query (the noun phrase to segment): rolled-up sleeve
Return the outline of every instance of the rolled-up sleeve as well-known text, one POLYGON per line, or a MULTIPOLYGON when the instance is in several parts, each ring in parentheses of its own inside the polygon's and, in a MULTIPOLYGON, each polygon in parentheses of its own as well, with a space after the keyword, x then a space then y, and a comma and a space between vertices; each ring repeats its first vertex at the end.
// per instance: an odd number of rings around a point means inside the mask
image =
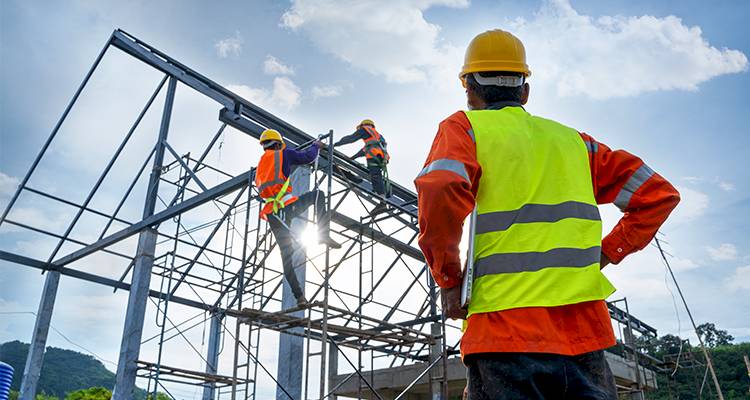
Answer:
POLYGON ((464 220, 474 208, 476 191, 481 174, 481 170, 476 157, 476 150, 470 123, 463 112, 456 112, 441 123, 429 154, 423 168, 415 180, 415 185, 418 193, 420 234, 418 241, 428 264, 433 277, 438 285, 443 288, 455 287, 461 283, 461 266, 459 248, 464 220))
POLYGON ((624 214, 612 231, 602 241, 602 251, 615 265, 628 255, 644 248, 653 238, 658 230, 679 202, 680 198, 679 192, 664 178, 653 170, 639 158, 623 150, 613 150, 585 134, 581 135, 588 149, 596 200, 600 204, 614 203, 624 214))

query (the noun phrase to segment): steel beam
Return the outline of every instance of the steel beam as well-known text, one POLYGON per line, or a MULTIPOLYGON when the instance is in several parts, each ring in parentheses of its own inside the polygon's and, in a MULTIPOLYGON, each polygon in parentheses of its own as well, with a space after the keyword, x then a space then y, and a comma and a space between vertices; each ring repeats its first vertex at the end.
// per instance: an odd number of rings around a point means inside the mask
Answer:
POLYGON ((63 257, 52 263, 58 266, 63 266, 73 262, 98 251, 128 238, 146 228, 157 225, 175 216, 214 200, 223 195, 245 187, 254 177, 255 169, 251 169, 208 190, 192 197, 191 198, 153 215, 146 217, 141 221, 99 240, 92 244, 63 257))
MULTIPOLYGON (((25 366, 20 396, 20 400, 33 400, 36 395, 37 386, 42 366, 47 337, 60 278, 59 274, 49 274, 46 279, 36 319, 30 347, 25 366)), ((34 160, 31 166, 17 188, 0 217, 0 226, 5 221, 10 211, 15 204, 51 143, 96 69, 106 53, 111 41, 111 36, 100 52, 81 83, 34 160)))
MULTIPOLYGON (((139 355, 145 314, 158 233, 154 227, 149 227, 140 233, 133 271, 123 332, 118 363, 115 386, 112 400, 128 400, 133 398, 136 389, 135 382, 138 368, 137 363, 139 355)), ((158 140, 146 196, 143 213, 143 219, 154 216, 165 150, 164 145, 167 139, 173 107, 177 81, 174 77, 170 77, 162 117, 158 140)))
MULTIPOLYGON (((20 255, 0 250, 0 260, 8 261, 16 264, 38 269, 42 271, 58 272, 62 275, 71 277, 85 281, 119 289, 129 291, 131 287, 130 284, 90 273, 65 267, 58 267, 50 263, 20 255)), ((170 301, 186 306, 206 311, 214 311, 237 317, 240 313, 213 305, 194 300, 176 296, 171 296, 170 301)), ((151 298, 162 299, 167 298, 168 294, 154 290, 150 290, 148 294, 151 298)))

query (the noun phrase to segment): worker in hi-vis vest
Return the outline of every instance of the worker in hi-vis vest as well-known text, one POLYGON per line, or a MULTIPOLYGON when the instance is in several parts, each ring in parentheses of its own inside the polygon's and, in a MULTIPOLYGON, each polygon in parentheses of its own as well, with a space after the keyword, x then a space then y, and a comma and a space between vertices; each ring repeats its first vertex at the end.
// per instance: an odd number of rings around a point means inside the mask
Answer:
POLYGON ((458 111, 441 122, 422 172, 415 178, 419 204, 420 246, 440 291, 446 317, 466 320, 460 350, 468 371, 468 394, 470 399, 617 399, 615 383, 602 350, 616 344, 605 299, 616 290, 599 270, 646 246, 680 200, 677 190, 636 156, 621 150, 612 150, 586 134, 556 122, 529 114, 523 107, 529 96, 529 71, 522 42, 507 31, 493 30, 478 34, 468 46, 460 79, 466 91, 469 111, 458 111), (470 290, 467 310, 461 306, 462 271, 459 254, 463 220, 474 211, 470 261, 472 279, 465 287, 470 290), (611 233, 602 239, 602 225, 597 204, 614 203, 624 214, 611 233))
POLYGON ((332 239, 326 225, 322 223, 326 214, 325 203, 326 195, 318 189, 305 193, 298 197, 292 195, 292 187, 290 183, 290 177, 293 167, 312 163, 318 157, 320 148, 326 146, 318 140, 305 150, 296 150, 288 148, 279 132, 272 129, 267 129, 260 135, 260 143, 263 147, 264 152, 256 169, 255 184, 264 203, 260 211, 262 218, 267 220, 279 246, 282 260, 284 274, 299 304, 305 302, 303 289, 297 280, 294 271, 297 266, 293 265, 292 259, 294 239, 288 225, 292 219, 300 215, 308 209, 311 205, 315 204, 318 227, 318 240, 333 248, 338 248, 342 246, 332 239))
POLYGON ((376 130, 374 122, 370 119, 365 119, 360 122, 354 133, 343 137, 334 144, 334 147, 353 143, 361 139, 364 143, 364 147, 351 157, 354 159, 365 156, 373 190, 378 194, 385 197, 390 197, 390 185, 387 173, 387 165, 390 159, 387 149, 387 144, 383 136, 376 130))

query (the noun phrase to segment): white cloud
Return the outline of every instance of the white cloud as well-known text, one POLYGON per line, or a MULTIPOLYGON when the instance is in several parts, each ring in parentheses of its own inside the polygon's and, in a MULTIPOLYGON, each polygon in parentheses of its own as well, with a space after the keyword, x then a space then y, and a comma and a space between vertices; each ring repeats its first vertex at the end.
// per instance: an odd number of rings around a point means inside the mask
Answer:
POLYGON ((226 87, 237 94, 265 108, 281 107, 287 110, 291 110, 299 104, 301 96, 301 90, 292 80, 287 77, 275 77, 273 83, 273 88, 270 90, 263 88, 255 88, 244 85, 227 85, 226 87))
POLYGON ((695 184, 698 183, 703 182, 705 179, 701 177, 691 176, 684 176, 686 177, 682 177, 682 180, 686 181, 686 182, 695 184))
POLYGON ((17 178, 10 176, 0 171, 0 208, 4 209, 6 205, 6 201, 14 194, 18 186, 19 182, 17 178))
POLYGON ((264 62, 264 73, 271 75, 294 75, 294 69, 291 67, 286 65, 275 57, 268 54, 264 62))
POLYGON ((226 58, 230 56, 238 56, 241 54, 243 41, 239 31, 236 31, 234 36, 225 38, 218 41, 215 45, 216 50, 218 56, 222 58, 226 58))
POLYGON ((732 276, 726 280, 726 284, 730 290, 750 290, 750 264, 749 266, 738 267, 732 276))
POLYGON ((720 75, 745 71, 748 67, 747 57, 741 51, 711 46, 698 26, 687 26, 677 16, 657 17, 648 15, 638 16, 603 16, 597 18, 580 14, 570 5, 569 0, 547 0, 532 19, 520 18, 509 22, 507 28, 524 41, 533 75, 533 81, 552 86, 560 96, 585 95, 594 98, 633 96, 645 92, 661 90, 696 90, 699 84, 720 75))
POLYGON ((726 181, 719 181, 718 184, 719 188, 726 192, 730 192, 735 190, 736 189, 734 184, 731 183, 726 181))
POLYGON ((703 215, 708 208, 710 201, 709 196, 706 194, 697 190, 681 186, 676 187, 680 193, 681 200, 677 207, 674 211, 668 222, 677 224, 682 223, 689 222, 703 215))
POLYGON ((715 247, 707 246, 706 248, 711 258, 716 261, 726 261, 735 260, 737 257, 737 251, 736 246, 730 243, 722 243, 719 247, 715 247))
POLYGON ((687 271, 696 269, 702 266, 690 259, 686 259, 680 258, 675 257, 670 260, 670 266, 676 271, 687 271))
POLYGON ((332 97, 340 96, 343 92, 343 87, 339 85, 327 85, 325 86, 314 86, 312 89, 312 94, 315 99, 319 98, 332 97))
POLYGON ((468 7, 468 0, 426 0, 383 2, 374 0, 342 3, 331 0, 294 0, 291 7, 282 15, 281 26, 306 33, 316 46, 344 61, 375 75, 383 75, 388 81, 401 83, 422 81, 435 74, 440 75, 446 65, 451 65, 455 74, 460 57, 453 47, 439 43, 438 38, 440 27, 425 20, 423 12, 433 6, 468 7))

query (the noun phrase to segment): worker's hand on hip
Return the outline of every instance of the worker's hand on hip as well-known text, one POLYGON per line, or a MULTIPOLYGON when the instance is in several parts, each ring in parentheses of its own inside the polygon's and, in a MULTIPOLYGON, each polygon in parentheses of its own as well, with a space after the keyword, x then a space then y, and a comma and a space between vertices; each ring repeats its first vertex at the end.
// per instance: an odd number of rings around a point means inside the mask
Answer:
POLYGON ((461 284, 455 287, 447 289, 441 289, 441 293, 442 307, 446 317, 452 319, 465 319, 467 316, 467 310, 461 308, 461 284))

